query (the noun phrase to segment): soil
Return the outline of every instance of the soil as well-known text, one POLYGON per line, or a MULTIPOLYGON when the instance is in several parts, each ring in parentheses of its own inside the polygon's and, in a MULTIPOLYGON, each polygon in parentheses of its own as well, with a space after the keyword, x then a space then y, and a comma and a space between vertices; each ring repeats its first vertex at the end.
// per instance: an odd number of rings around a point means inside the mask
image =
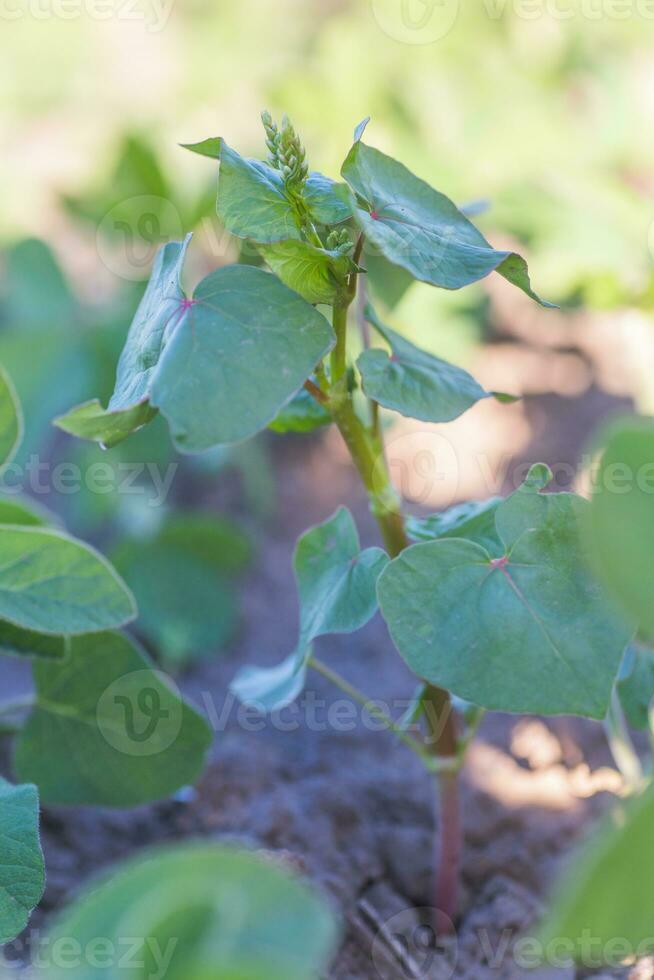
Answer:
MULTIPOLYGON (((30 927, 36 928, 92 874, 150 843, 197 835, 277 852, 329 894, 343 917, 345 939, 328 976, 334 980, 394 980, 398 978, 542 980, 580 977, 652 977, 648 964, 617 972, 559 969, 527 973, 511 954, 513 941, 531 928, 543 911, 552 882, 601 813, 611 805, 619 788, 600 725, 574 720, 488 716, 471 751, 463 780, 464 855, 461 912, 456 934, 435 951, 426 944, 419 911, 432 905, 430 865, 434 848, 434 789, 409 751, 357 714, 354 724, 337 690, 313 674, 299 708, 281 713, 287 732, 272 720, 245 718, 226 695, 228 681, 242 663, 274 664, 294 646, 297 619, 296 599, 290 586, 293 541, 308 525, 324 519, 346 498, 359 522, 365 544, 375 540, 375 530, 352 473, 318 439, 277 442, 281 505, 273 526, 260 533, 260 555, 245 589, 242 633, 226 657, 196 666, 180 683, 217 725, 212 759, 196 791, 175 800, 125 813, 98 809, 44 810, 43 836, 49 875, 46 896, 30 927)), ((395 698, 409 699, 415 686, 378 618, 358 635, 321 640, 318 654, 372 696, 400 712, 395 698)), ((591 391, 576 399, 547 395, 528 399, 527 412, 542 421, 522 455, 531 460, 554 457, 573 462, 600 415, 619 403, 591 391), (552 432, 565 432, 566 444, 548 445, 552 432)))

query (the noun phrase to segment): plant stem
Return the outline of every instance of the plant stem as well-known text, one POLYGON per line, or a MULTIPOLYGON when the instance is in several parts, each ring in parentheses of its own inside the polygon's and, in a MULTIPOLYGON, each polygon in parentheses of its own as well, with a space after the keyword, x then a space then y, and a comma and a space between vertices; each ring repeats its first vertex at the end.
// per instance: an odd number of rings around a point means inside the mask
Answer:
MULTIPOLYGON (((333 323, 337 341, 331 360, 332 386, 330 393, 330 410, 349 450, 369 497, 372 512, 377 520, 386 547, 391 557, 396 558, 409 544, 400 500, 391 483, 380 427, 376 425, 372 432, 365 427, 354 408, 352 394, 348 389, 346 375, 347 305, 336 305, 334 309, 333 323)), ((440 931, 450 931, 457 911, 458 881, 461 847, 461 828, 458 777, 456 770, 460 767, 459 748, 456 720, 449 693, 441 688, 427 684, 425 695, 429 745, 433 760, 433 769, 437 773, 440 809, 439 844, 435 889, 436 928, 440 931)), ((348 306, 354 297, 354 290, 350 290, 348 306)))
POLYGON ((433 770, 433 762, 430 753, 423 744, 411 736, 371 699, 335 671, 330 668, 315 656, 311 656, 307 664, 341 690, 351 699, 365 709, 370 716, 382 722, 389 731, 396 735, 401 742, 417 754, 429 768, 433 770))
POLYGON ((643 785, 643 771, 641 763, 632 741, 618 694, 614 687, 608 712, 604 724, 605 732, 614 761, 624 781, 626 791, 630 794, 636 791, 643 785))
POLYGON ((331 355, 331 380, 332 386, 336 386, 343 382, 347 366, 346 354, 347 342, 347 323, 348 305, 340 303, 334 306, 333 311, 333 326, 336 337, 336 343, 331 355))
MULTIPOLYGON (((436 929, 439 934, 451 932, 458 905, 459 875, 462 844, 459 780, 456 772, 442 772, 438 778, 438 796, 440 820, 436 862, 435 889, 436 929)), ((436 758, 457 760, 459 767, 461 762, 455 712, 448 692, 436 686, 428 685, 424 693, 425 706, 424 713, 429 734, 428 739, 436 758)))

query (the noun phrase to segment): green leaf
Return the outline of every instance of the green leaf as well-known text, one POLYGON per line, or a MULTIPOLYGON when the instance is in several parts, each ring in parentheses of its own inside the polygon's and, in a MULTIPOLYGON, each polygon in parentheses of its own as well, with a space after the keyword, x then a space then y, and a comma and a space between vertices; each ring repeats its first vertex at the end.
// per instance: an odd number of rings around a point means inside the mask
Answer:
POLYGON ((375 250, 370 251, 364 246, 362 264, 366 271, 368 287, 374 300, 379 299, 388 310, 393 310, 399 303, 415 281, 412 275, 405 269, 388 261, 384 256, 375 250))
POLYGON ((654 651, 635 642, 627 650, 617 685, 617 689, 622 707, 629 724, 636 729, 645 730, 649 727, 649 714, 650 706, 654 697, 654 651))
POLYGON ((35 502, 21 497, 0 497, 0 524, 5 524, 31 526, 45 526, 56 522, 56 517, 35 502))
POLYGON ((95 399, 78 405, 66 414, 55 419, 54 424, 67 433, 80 438, 98 442, 110 449, 155 418, 156 412, 146 400, 130 408, 111 411, 104 409, 99 400, 95 399))
POLYGON ((109 632, 72 639, 70 656, 61 664, 39 662, 34 665, 37 704, 16 742, 15 767, 20 778, 37 784, 46 805, 84 805, 133 806, 167 797, 182 786, 194 782, 200 775, 211 740, 211 731, 200 715, 185 701, 166 676, 152 668, 148 659, 124 635, 109 632))
POLYGON ((271 668, 246 665, 240 669, 230 685, 230 690, 244 705, 255 705, 262 713, 271 713, 279 710, 295 701, 303 691, 306 681, 307 667, 310 656, 310 648, 295 651, 278 664, 271 668))
POLYGON ((78 316, 77 302, 54 254, 47 244, 37 239, 24 239, 13 246, 6 252, 6 294, 3 313, 3 318, 11 330, 29 331, 42 329, 52 331, 53 327, 70 326, 78 316))
POLYGON ((134 618, 136 611, 132 595, 105 558, 88 546, 60 532, 44 528, 0 526, 0 618, 25 629, 52 634, 93 632, 122 625, 134 618))
POLYGON ((267 245, 259 245, 258 249, 270 268, 280 280, 310 303, 332 305, 343 291, 348 277, 355 267, 349 257, 339 252, 318 248, 310 243, 291 240, 267 245))
POLYGON ((353 212, 349 202, 349 195, 344 194, 345 186, 317 172, 311 172, 306 182, 303 196, 305 205, 312 221, 319 225, 332 225, 339 224, 352 218, 353 212))
POLYGON ((55 420, 55 425, 74 435, 99 442, 108 447, 114 446, 153 418, 156 413, 150 403, 151 390, 164 349, 186 315, 185 297, 180 284, 181 272, 191 235, 182 242, 169 242, 158 253, 148 285, 131 325, 125 346, 119 360, 115 387, 107 409, 103 410, 98 401, 86 402, 55 420))
POLYGON ((20 444, 23 434, 23 421, 21 407, 14 386, 5 370, 0 365, 0 474, 11 462, 20 444))
POLYGON ((31 913, 43 894, 45 883, 45 871, 39 836, 39 802, 36 788, 31 785, 12 786, 0 776, 0 945, 13 940, 26 926, 31 913))
POLYGON ((294 700, 302 689, 306 665, 312 641, 320 636, 332 633, 350 633, 362 628, 373 616, 377 609, 376 587, 377 579, 389 560, 384 550, 374 547, 361 551, 358 533, 351 514, 342 506, 326 522, 307 531, 298 541, 294 558, 294 568, 300 604, 300 624, 298 641, 294 653, 281 664, 272 668, 244 667, 231 683, 231 691, 244 703, 254 703, 269 711, 278 709, 294 700))
POLYGON ((471 501, 456 505, 442 512, 422 518, 416 517, 407 518, 406 526, 408 535, 413 542, 427 541, 439 538, 463 538, 474 542, 485 548, 488 552, 496 554, 502 551, 502 544, 495 527, 495 517, 497 509, 503 498, 494 497, 483 501, 471 501))
POLYGON ((242 157, 228 146, 223 139, 220 154, 220 166, 217 199, 217 213, 221 222, 228 231, 238 237, 251 239, 259 243, 279 242, 289 239, 302 239, 300 219, 286 194, 281 174, 263 162, 242 157))
MULTIPOLYGON (((210 138, 195 144, 181 144, 190 151, 220 161, 217 209, 218 216, 229 231, 238 237, 251 239, 259 243, 276 242, 292 239, 302 240, 298 216, 285 193, 283 182, 280 173, 262 161, 243 158, 220 138, 210 138)), ((304 204, 313 223, 329 225, 341 223, 352 217, 352 211, 348 203, 338 191, 341 185, 315 171, 308 176, 304 191, 304 204)))
POLYGON ((391 347, 391 355, 380 349, 367 349, 359 357, 357 363, 361 375, 365 394, 383 406, 406 416, 428 422, 441 423, 452 421, 460 416, 480 400, 491 397, 493 393, 485 391, 472 376, 463 370, 421 350, 380 322, 369 304, 366 310, 366 318, 384 338, 391 347))
POLYGON ((547 714, 576 714, 600 719, 605 715, 620 662, 631 632, 587 570, 580 525, 589 505, 573 494, 544 494, 540 492, 552 475, 546 466, 533 467, 524 485, 496 508, 495 526, 503 547, 492 553, 473 541, 443 538, 409 547, 383 571, 378 584, 379 604, 397 648, 413 671, 420 677, 480 706, 499 711, 547 714))
POLYGON ((212 512, 190 511, 180 511, 168 518, 158 533, 157 540, 163 544, 183 550, 210 564, 218 571, 228 574, 238 573, 246 569, 252 559, 253 550, 249 537, 233 523, 219 518, 212 512))
POLYGON ((357 196, 355 220, 366 236, 369 248, 376 248, 390 261, 403 267, 419 280, 448 289, 457 289, 480 280, 495 270, 543 306, 551 307, 531 290, 526 261, 516 253, 494 250, 484 237, 450 200, 414 175, 400 163, 358 140, 353 146, 342 168, 342 175, 357 196))
POLYGON ((167 980, 312 980, 326 974, 339 932, 334 915, 326 901, 274 859, 203 843, 193 843, 154 849, 126 863, 77 898, 60 916, 51 928, 44 946, 49 980, 121 980, 126 970, 120 963, 127 947, 134 952, 133 961, 144 963, 138 977, 163 977, 167 980), (91 950, 98 936, 105 937, 111 948, 122 951, 111 966, 96 966, 83 957, 80 966, 58 965, 55 951, 72 939, 83 949, 91 950))
POLYGON ((654 605, 651 594, 651 583, 654 578, 654 420, 642 418, 633 418, 614 423, 604 430, 597 441, 607 445, 594 478, 588 533, 590 551, 594 569, 628 616, 639 624, 643 633, 649 638, 654 638, 654 605))
POLYGON ((62 659, 67 655, 69 648, 69 641, 67 637, 40 633, 23 629, 5 621, 0 621, 0 655, 37 657, 49 659, 62 659))
POLYGON ((330 413, 303 387, 280 412, 269 426, 270 429, 278 433, 297 432, 308 433, 331 423, 332 419, 330 413))
POLYGON ((333 330, 323 315, 269 273, 249 266, 232 266, 219 269, 202 281, 195 292, 194 301, 167 347, 154 384, 151 399, 168 420, 176 445, 183 452, 199 452, 217 445, 244 440, 265 427, 292 398, 335 341, 333 330))
POLYGON ((544 946, 556 939, 558 949, 566 939, 571 945, 571 956, 580 961, 588 957, 588 939, 592 937, 592 951, 596 961, 598 957, 605 963, 616 963, 630 956, 624 949, 625 943, 631 945, 631 955, 651 955, 653 946, 652 925, 654 910, 651 883, 654 872, 654 849, 652 845, 652 828, 654 824, 654 787, 650 787, 644 794, 627 806, 627 815, 617 825, 607 822, 572 863, 568 872, 560 883, 539 938, 544 946))
POLYGON ((139 613, 134 626, 142 638, 147 641, 167 665, 178 666, 198 657, 211 655, 222 649, 234 635, 238 621, 238 607, 234 589, 222 570, 211 561, 194 553, 180 542, 175 544, 156 537, 153 541, 124 542, 113 556, 116 566, 135 595, 139 613))

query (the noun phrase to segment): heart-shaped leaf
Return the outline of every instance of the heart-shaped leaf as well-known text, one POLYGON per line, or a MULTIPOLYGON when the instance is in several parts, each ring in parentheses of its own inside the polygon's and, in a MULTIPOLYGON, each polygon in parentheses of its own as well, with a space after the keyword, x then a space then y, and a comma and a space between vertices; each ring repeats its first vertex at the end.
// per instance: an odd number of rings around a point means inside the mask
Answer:
POLYGON ((588 540, 595 570, 627 615, 639 624, 642 632, 654 640, 654 605, 651 594, 651 583, 654 577, 654 423, 651 419, 635 418, 613 423, 598 439, 599 444, 605 443, 605 449, 594 477, 588 540))
POLYGON ((173 980, 307 980, 326 975, 339 932, 334 915, 326 901, 278 862, 263 856, 200 843, 155 849, 126 863, 100 883, 96 882, 59 916, 46 938, 44 950, 47 980, 121 980, 125 975, 125 953, 128 948, 140 976, 173 980), (55 954, 72 940, 81 950, 92 950, 98 936, 119 954, 109 966, 104 958, 81 958, 78 967, 55 954))
POLYGON ((0 618, 19 627, 41 633, 72 634, 97 631, 122 625, 134 618, 136 610, 132 595, 107 560, 92 548, 58 531, 38 527, 0 526, 0 618))
POLYGON ((163 350, 186 312, 185 299, 180 282, 182 268, 191 235, 182 242, 169 242, 158 253, 146 291, 137 310, 118 364, 115 388, 106 411, 97 400, 86 402, 55 420, 57 426, 70 434, 86 439, 97 441, 108 447, 115 445, 151 420, 156 413, 149 400, 152 386, 163 350))
POLYGON ((582 853, 570 864, 570 869, 559 885, 550 911, 538 937, 541 948, 561 948, 567 941, 571 958, 587 964, 590 950, 593 966, 608 964, 616 965, 636 955, 640 958, 652 954, 654 947, 652 924, 654 913, 651 883, 654 872, 654 849, 652 845, 652 828, 654 824, 654 787, 650 787, 644 794, 627 805, 626 819, 607 822, 586 846, 582 853))
MULTIPOLYGON (((380 321, 369 304, 366 310, 366 317, 391 347, 391 355, 380 349, 367 349, 359 357, 357 363, 366 395, 383 406, 406 416, 428 422, 443 423, 456 419, 479 401, 495 394, 484 390, 469 373, 416 347, 380 321)), ((511 400, 507 395, 498 395, 502 401, 511 400)))
POLYGON ((384 550, 374 547, 361 551, 358 533, 351 514, 346 508, 342 507, 326 522, 307 531, 298 541, 294 558, 294 566, 300 605, 300 628, 296 649, 284 662, 272 668, 244 667, 237 675, 230 686, 232 691, 243 703, 254 703, 268 711, 279 709, 296 698, 303 688, 305 671, 312 641, 320 636, 332 633, 350 633, 362 628, 377 611, 376 587, 377 579, 389 560, 384 550))
POLYGON ((69 657, 61 664, 41 662, 35 663, 36 705, 16 743, 15 766, 20 778, 37 784, 44 803, 119 806, 133 806, 167 797, 184 785, 194 782, 200 775, 211 739, 211 730, 198 713, 182 699, 174 686, 127 638, 116 632, 73 638, 69 657))
POLYGON ((23 433, 23 421, 21 407, 14 386, 5 370, 0 365, 0 472, 11 462, 21 442, 23 433))
POLYGON ((339 252, 319 248, 307 242, 289 240, 267 245, 259 245, 258 249, 268 265, 279 279, 310 303, 331 305, 342 294, 346 284, 348 275, 355 269, 350 257, 339 252))
POLYGON ((380 576, 378 591, 381 609, 397 648, 416 675, 480 706, 499 711, 581 715, 600 719, 605 716, 614 682, 631 631, 611 605, 606 595, 587 571, 580 524, 589 505, 573 494, 544 494, 540 492, 552 476, 546 466, 534 466, 522 487, 496 508, 495 525, 502 547, 494 555, 472 541, 444 538, 412 546, 392 562, 380 576))
POLYGON ((13 786, 0 777, 0 945, 13 940, 24 928, 34 907, 38 904, 44 890, 45 880, 44 862, 39 839, 39 802, 36 788, 31 785, 13 786))
POLYGON ((419 280, 448 289, 457 289, 475 282, 496 271, 542 305, 551 306, 536 295, 531 288, 527 266, 523 258, 515 253, 495 250, 451 200, 415 176, 402 164, 360 141, 355 142, 343 165, 342 175, 356 196, 355 220, 366 236, 368 246, 376 248, 390 261, 403 267, 419 280))
POLYGON ((232 266, 219 269, 201 282, 182 322, 167 347, 153 385, 151 401, 166 416, 178 449, 188 452, 198 452, 217 445, 244 440, 264 428, 293 397, 335 341, 333 330, 327 320, 309 304, 270 273, 250 266, 232 266))

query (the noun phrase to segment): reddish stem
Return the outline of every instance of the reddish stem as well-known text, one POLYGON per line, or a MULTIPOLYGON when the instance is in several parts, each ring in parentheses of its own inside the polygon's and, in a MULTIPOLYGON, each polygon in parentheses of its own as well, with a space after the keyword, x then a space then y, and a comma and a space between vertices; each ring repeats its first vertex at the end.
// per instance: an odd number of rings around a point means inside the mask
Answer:
MULTIPOLYGON (((440 772, 438 776, 438 799, 439 805, 438 838, 435 879, 435 926, 438 934, 448 934, 453 931, 458 905, 459 879, 462 839, 458 773, 440 772)), ((456 758, 458 750, 458 736, 455 712, 448 692, 440 688, 430 685, 425 690, 425 714, 433 755, 439 759, 456 758)))

